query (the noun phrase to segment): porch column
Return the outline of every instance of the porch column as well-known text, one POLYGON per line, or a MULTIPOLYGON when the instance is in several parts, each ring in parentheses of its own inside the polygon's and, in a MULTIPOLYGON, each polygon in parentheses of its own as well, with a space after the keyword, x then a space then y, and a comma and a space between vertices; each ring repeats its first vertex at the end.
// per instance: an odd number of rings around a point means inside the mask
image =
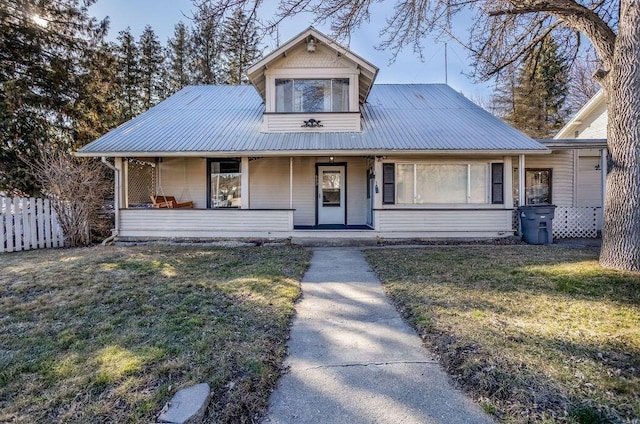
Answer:
POLYGON ((519 157, 519 162, 518 173, 519 177, 518 204, 520 206, 525 206, 525 155, 521 154, 519 157))
POLYGON ((378 209, 382 209, 383 185, 383 164, 381 158, 374 158, 374 179, 373 202, 372 221, 374 230, 379 230, 380 228, 379 217, 382 212, 378 209))
POLYGON ((122 180, 122 190, 121 207, 125 208, 129 208, 129 200, 128 196, 129 188, 129 183, 128 179, 129 167, 128 168, 129 160, 123 160, 122 158, 118 158, 121 163, 120 169, 120 173, 122 180))
POLYGON ((603 215, 604 217, 604 210, 606 191, 607 166, 607 159, 608 149, 604 147, 601 151, 600 165, 601 173, 601 193, 602 199, 603 215))
POLYGON ((250 205, 249 178, 249 157, 242 157, 241 160, 241 209, 249 209, 250 205))
POLYGON ((513 208, 513 180, 512 163, 512 159, 510 156, 506 156, 503 158, 504 164, 504 173, 503 177, 504 185, 504 204, 505 208, 513 208))
POLYGON ((289 166, 289 177, 290 181, 289 194, 289 208, 293 210, 293 192, 294 194, 293 185, 293 157, 290 157, 289 166))
POLYGON ((113 206, 115 209, 119 209, 129 207, 126 203, 129 196, 127 192, 127 188, 126 184, 127 178, 126 173, 122 171, 124 171, 124 161, 120 158, 113 158, 114 165, 118 171, 115 175, 115 189, 116 191, 113 197, 114 204, 113 206))

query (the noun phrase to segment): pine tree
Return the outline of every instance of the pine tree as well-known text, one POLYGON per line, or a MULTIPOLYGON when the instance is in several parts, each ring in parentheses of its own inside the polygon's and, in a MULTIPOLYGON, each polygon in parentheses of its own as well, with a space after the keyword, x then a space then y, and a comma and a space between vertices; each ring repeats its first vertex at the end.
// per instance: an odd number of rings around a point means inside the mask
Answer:
POLYGON ((79 79, 81 85, 79 95, 74 105, 73 112, 74 144, 78 147, 86 144, 96 139, 121 123, 119 119, 117 86, 116 77, 117 70, 116 63, 115 46, 101 38, 94 48, 88 49, 83 52, 82 61, 84 70, 79 79))
POLYGON ((515 85, 513 81, 513 74, 504 80, 497 94, 496 100, 503 106, 503 119, 518 129, 535 138, 545 138, 550 137, 564 125, 566 114, 563 108, 568 88, 568 69, 566 59, 559 55, 557 43, 551 38, 547 38, 542 44, 540 49, 532 54, 515 75, 515 85), (512 101, 508 101, 508 94, 512 95, 512 101))
POLYGON ((190 66, 192 59, 192 51, 190 35, 188 29, 182 21, 175 26, 173 38, 168 39, 168 45, 165 53, 167 60, 167 71, 166 85, 170 93, 174 93, 191 83, 190 66))
POLYGON ((501 74, 497 76, 492 96, 492 103, 495 109, 490 111, 506 121, 508 116, 509 117, 513 116, 514 112, 517 81, 517 72, 512 65, 504 70, 501 74))
POLYGON ((221 74, 221 64, 222 44, 219 40, 221 39, 221 29, 219 23, 221 21, 208 11, 207 8, 201 8, 197 13, 194 20, 195 24, 191 34, 192 44, 193 60, 192 64, 193 84, 217 84, 223 81, 221 74))
POLYGON ((142 93, 142 106, 144 110, 148 109, 164 98, 167 90, 163 85, 162 81, 165 58, 163 49, 152 27, 147 24, 140 38, 139 44, 140 60, 140 78, 142 93))
POLYGON ((142 111, 141 90, 140 85, 141 81, 140 58, 140 53, 138 47, 132 34, 130 28, 120 31, 117 39, 119 43, 116 50, 117 58, 117 76, 116 80, 118 85, 120 116, 120 121, 124 122, 134 117, 142 111))
POLYGON ((224 26, 224 49, 225 63, 226 83, 234 85, 245 84, 249 83, 247 77, 243 74, 245 69, 252 64, 260 57, 261 53, 259 47, 260 39, 254 21, 247 16, 242 9, 237 9, 230 17, 226 19, 224 26))
POLYGON ((74 108, 82 87, 83 64, 81 59, 84 51, 91 48, 90 42, 96 35, 106 30, 107 22, 95 22, 89 17, 87 8, 95 1, 91 0, 66 0, 29 2, 29 13, 23 0, 0 0, 0 191, 36 194, 40 188, 39 183, 30 176, 27 163, 33 163, 41 148, 69 150, 74 147, 73 126, 74 108))

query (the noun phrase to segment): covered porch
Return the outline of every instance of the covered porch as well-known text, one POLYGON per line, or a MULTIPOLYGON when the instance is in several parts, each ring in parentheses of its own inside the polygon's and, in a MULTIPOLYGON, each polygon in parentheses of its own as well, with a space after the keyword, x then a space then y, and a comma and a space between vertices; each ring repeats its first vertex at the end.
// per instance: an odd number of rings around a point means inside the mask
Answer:
MULTIPOLYGON (((119 240, 253 238, 279 239, 300 237, 329 239, 334 238, 369 239, 384 238, 474 238, 503 237, 513 235, 511 157, 505 156, 466 157, 440 156, 345 156, 319 155, 315 156, 228 157, 156 157, 116 158, 117 236, 119 240), (403 203, 397 194, 399 202, 385 202, 383 195, 385 181, 383 166, 398 166, 398 179, 417 163, 444 168, 481 169, 485 182, 480 189, 485 199, 475 203, 403 203), (505 196, 499 203, 490 200, 492 163, 504 164, 500 178, 505 196), (153 208, 149 196, 174 196, 178 202, 193 202, 193 208, 153 208)), ((463 182, 470 187, 472 175, 470 170, 463 182)), ((399 190, 407 183, 397 181, 399 190)))
POLYGON ((118 205, 118 239, 182 238, 197 239, 233 237, 244 238, 250 237, 287 238, 295 231, 371 231, 373 227, 372 195, 373 159, 367 156, 349 157, 321 156, 245 157, 156 157, 116 158, 118 205), (193 208, 154 208, 150 200, 151 196, 174 196, 178 202, 192 202, 193 208))

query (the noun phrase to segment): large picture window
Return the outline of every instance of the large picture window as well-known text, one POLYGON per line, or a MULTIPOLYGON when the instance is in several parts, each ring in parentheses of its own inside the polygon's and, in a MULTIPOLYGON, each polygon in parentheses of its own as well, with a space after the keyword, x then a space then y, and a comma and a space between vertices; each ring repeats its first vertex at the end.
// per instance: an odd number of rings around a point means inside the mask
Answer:
POLYGON ((349 78, 342 79, 275 79, 276 93, 276 112, 347 112, 349 109, 349 78))
POLYGON ((489 164, 434 164, 406 163, 397 165, 396 174, 396 182, 397 204, 465 204, 469 203, 482 204, 488 203, 489 164))
POLYGON ((210 159, 208 164, 210 179, 210 190, 209 208, 239 208, 241 205, 241 177, 240 160, 236 159, 210 159))

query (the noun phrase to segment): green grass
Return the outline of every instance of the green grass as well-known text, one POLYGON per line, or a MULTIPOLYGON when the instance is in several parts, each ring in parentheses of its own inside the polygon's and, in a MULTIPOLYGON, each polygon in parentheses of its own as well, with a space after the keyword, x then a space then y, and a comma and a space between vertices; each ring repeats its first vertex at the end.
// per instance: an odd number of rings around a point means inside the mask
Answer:
POLYGON ((506 422, 568 422, 579 423, 634 422, 640 417, 640 274, 620 272, 599 268, 595 251, 535 246, 487 246, 483 247, 432 247, 417 249, 368 250, 365 254, 398 308, 440 358, 443 365, 462 386, 477 399, 483 408, 506 422))
POLYGON ((210 383, 212 398, 205 422, 252 422, 264 411, 269 393, 280 373, 295 300, 301 295, 299 282, 311 255, 303 249, 291 247, 261 247, 219 248, 153 246, 147 247, 46 250, 0 255, 0 422, 153 422, 162 407, 179 388, 202 382, 210 383))

